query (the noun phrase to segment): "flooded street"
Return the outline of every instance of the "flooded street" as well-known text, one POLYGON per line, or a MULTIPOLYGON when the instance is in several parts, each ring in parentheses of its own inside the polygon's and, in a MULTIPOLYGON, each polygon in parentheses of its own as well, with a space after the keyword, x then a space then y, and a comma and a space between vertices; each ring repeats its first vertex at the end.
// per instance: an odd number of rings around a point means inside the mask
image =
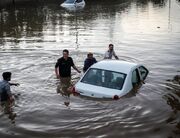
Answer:
MULTIPOLYGON (((87 137, 92 138, 97 137, 102 138, 106 137, 129 138, 176 138, 180 137, 180 84, 173 82, 173 77, 180 74, 180 0, 86 0, 86 6, 82 10, 72 11, 59 7, 63 0, 42 0, 30 1, 26 0, 25 2, 18 2, 14 5, 11 3, 0 6, 0 74, 5 71, 9 71, 13 72, 12 81, 21 83, 19 87, 12 87, 12 91, 16 96, 16 102, 13 110, 18 116, 12 120, 2 112, 0 112, 0 137, 3 138, 49 138, 72 137, 82 138, 87 137), (150 72, 144 85, 136 92, 132 92, 128 96, 116 101, 95 100, 82 97, 70 96, 70 107, 64 106, 64 98, 56 92, 59 82, 55 76, 54 67, 57 60, 61 55, 63 49, 67 48, 77 67, 82 70, 84 60, 88 52, 92 52, 98 61, 102 60, 109 43, 113 43, 117 54, 121 60, 140 63, 146 66, 150 72)), ((74 83, 78 80, 81 75, 72 70, 72 78, 74 83)))

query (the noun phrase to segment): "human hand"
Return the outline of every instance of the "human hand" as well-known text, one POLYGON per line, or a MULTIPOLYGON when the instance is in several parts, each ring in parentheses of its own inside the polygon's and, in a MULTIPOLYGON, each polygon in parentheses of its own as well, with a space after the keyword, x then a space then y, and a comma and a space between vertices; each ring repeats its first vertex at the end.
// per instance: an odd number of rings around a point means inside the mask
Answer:
POLYGON ((144 80, 141 80, 142 83, 145 84, 144 80))
POLYGON ((19 86, 20 84, 19 83, 15 83, 14 86, 19 86))

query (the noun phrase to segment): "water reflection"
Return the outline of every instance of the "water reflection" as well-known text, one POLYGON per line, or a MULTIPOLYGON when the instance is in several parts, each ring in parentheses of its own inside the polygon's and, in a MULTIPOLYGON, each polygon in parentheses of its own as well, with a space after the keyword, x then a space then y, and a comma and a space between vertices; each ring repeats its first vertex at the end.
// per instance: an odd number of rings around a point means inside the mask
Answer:
MULTIPOLYGON (((117 26, 119 31, 127 33, 131 33, 139 31, 143 33, 149 32, 154 33, 157 27, 163 29, 158 29, 161 31, 166 31, 166 24, 162 23, 161 21, 164 20, 164 15, 165 14, 169 20, 169 24, 168 26, 169 30, 173 31, 172 24, 171 24, 170 15, 169 16, 165 13, 159 15, 151 13, 151 3, 156 6, 160 7, 167 4, 167 0, 138 0, 136 4, 137 4, 137 10, 140 8, 145 10, 141 14, 137 11, 131 11, 130 9, 136 5, 131 1, 126 1, 122 0, 116 1, 115 0, 111 1, 106 0, 106 1, 97 0, 95 1, 87 1, 87 5, 83 11, 73 12, 70 13, 65 10, 59 6, 60 0, 52 6, 51 4, 47 5, 43 3, 35 3, 27 4, 17 5, 10 9, 9 8, 1 9, 0 14, 0 44, 12 48, 18 48, 18 46, 26 44, 34 43, 34 48, 42 48, 47 47, 47 43, 55 42, 59 44, 60 43, 68 43, 71 45, 77 45, 78 37, 81 37, 81 41, 78 45, 86 43, 82 40, 88 40, 87 35, 91 36, 95 33, 91 30, 93 30, 95 26, 104 29, 107 33, 102 35, 103 39, 107 39, 107 41, 112 41, 117 38, 119 34, 116 30, 117 26), (138 12, 136 16, 140 16, 142 17, 139 21, 129 20, 129 18, 120 20, 118 19, 127 15, 135 14, 138 12), (104 18, 112 20, 106 23, 106 26, 102 26, 101 22, 96 22, 97 18, 101 20, 104 18), (118 24, 118 22, 122 24, 122 29, 118 24), (117 5, 112 8, 108 7, 112 5, 117 5), (147 16, 147 10, 150 13, 147 16), (85 29, 87 33, 83 33, 85 29), (25 13, 25 10, 30 11, 25 13), (137 21, 139 24, 136 24, 137 21), (149 28, 146 27, 149 26, 149 28), (71 41, 74 40, 74 42, 71 41)), ((174 30, 178 30, 175 27, 174 30)))
POLYGON ((75 11, 73 12, 79 11, 83 9, 84 9, 85 5, 85 1, 81 1, 77 2, 79 1, 72 1, 74 0, 70 1, 66 2, 68 1, 64 1, 60 6, 68 10, 69 11, 75 11), (69 2, 70 2, 71 3, 67 3, 69 2))
MULTIPOLYGON (((70 22, 68 23, 73 25, 74 20, 75 20, 73 16, 67 16, 66 12, 57 5, 54 10, 52 7, 48 7, 43 5, 38 6, 40 5, 32 4, 34 5, 23 5, 23 7, 19 7, 17 6, 12 9, 11 8, 11 12, 8 12, 4 9, 1 10, 1 31, 2 29, 0 36, 3 37, 10 37, 15 36, 16 40, 17 38, 26 37, 42 37, 37 40, 41 41, 43 39, 42 35, 43 36, 46 31, 45 30, 49 28, 50 27, 52 27, 52 32, 56 32, 57 26, 58 25, 61 32, 65 31, 63 26, 64 22, 68 21, 70 22), (23 12, 26 8, 29 12, 23 12), (65 21, 61 20, 65 17, 65 21)), ((119 11, 123 12, 124 10, 128 8, 129 4, 126 2, 125 4, 123 0, 119 2, 118 3, 114 1, 109 2, 109 1, 101 2, 103 1, 93 1, 91 2, 87 1, 87 11, 85 10, 83 11, 87 14, 82 13, 78 13, 80 14, 76 15, 80 17, 79 21, 82 21, 87 22, 93 19, 94 20, 99 16, 103 16, 103 13, 99 12, 100 11, 104 11, 102 12, 106 13, 106 19, 108 13, 111 17, 116 15, 114 14, 119 11), (106 3, 107 4, 122 3, 124 5, 120 5, 112 9, 109 8, 103 5, 106 3), (98 8, 98 13, 97 11, 98 8)), ((142 4, 145 2, 143 1, 139 1, 137 2, 142 4)), ((156 3, 156 0, 152 2, 156 3)), ((147 3, 143 4, 147 6, 147 3)), ((164 2, 163 0, 160 2, 164 2)), ((82 22, 81 25, 83 25, 82 22)), ((150 1, 145 1, 148 2, 150 1)))
MULTIPOLYGON (((59 37, 65 37, 66 35, 67 34, 74 35, 73 28, 74 25, 79 24, 79 26, 83 26, 83 28, 86 28, 85 23, 94 21, 99 15, 100 17, 102 13, 96 11, 97 9, 104 12, 110 16, 115 16, 116 11, 119 10, 118 7, 116 9, 112 9, 105 7, 104 6, 102 1, 97 1, 95 5, 95 3, 88 3, 87 9, 89 10, 85 10, 81 12, 75 13, 66 13, 57 3, 56 7, 52 7, 39 4, 41 3, 36 4, 34 3, 30 5, 23 4, 22 7, 18 5, 10 9, 2 9, 0 13, 0 30, 2 30, 0 33, 1 40, 1 44, 5 44, 9 42, 12 46, 14 42, 15 43, 21 43, 25 42, 27 43, 38 42, 36 43, 43 42, 49 42, 49 41, 53 42, 59 41, 63 41, 63 39, 57 38, 56 40, 56 36, 59 37), (23 12, 26 8, 29 12, 23 12), (64 25, 69 23, 69 26, 64 25), (51 34, 51 38, 49 38, 50 36, 51 34)), ((126 7, 126 5, 122 5, 120 10, 124 10, 126 7)))
POLYGON ((7 116, 11 121, 12 124, 16 123, 15 122, 16 113, 15 113, 13 109, 14 103, 10 104, 12 103, 6 102, 2 102, 4 103, 0 103, 0 113, 2 113, 6 115, 7 115, 7 116))
POLYGON ((72 7, 63 7, 69 11, 73 12, 82 11, 84 8, 84 6, 76 6, 72 7))

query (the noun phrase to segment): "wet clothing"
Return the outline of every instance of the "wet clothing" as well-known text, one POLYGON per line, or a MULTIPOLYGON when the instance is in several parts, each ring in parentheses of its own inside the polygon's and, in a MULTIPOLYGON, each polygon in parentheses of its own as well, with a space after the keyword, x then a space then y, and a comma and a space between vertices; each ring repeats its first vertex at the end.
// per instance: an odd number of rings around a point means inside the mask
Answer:
POLYGON ((67 77, 63 78, 61 76, 60 81, 60 85, 59 89, 61 94, 65 96, 69 96, 70 94, 68 90, 72 84, 71 83, 71 77, 67 77))
POLYGON ((106 52, 104 56, 104 59, 112 59, 112 56, 114 56, 117 60, 118 58, 114 50, 111 51, 109 50, 107 51, 106 52))
POLYGON ((94 57, 92 58, 86 58, 86 61, 85 59, 84 64, 83 71, 86 72, 89 67, 93 65, 93 64, 97 62, 95 58, 94 57))
POLYGON ((59 73, 60 77, 71 77, 71 67, 74 66, 74 63, 72 58, 70 57, 69 56, 67 60, 66 60, 62 57, 58 59, 56 64, 55 67, 56 68, 60 67, 59 68, 59 73))
POLYGON ((0 100, 1 102, 8 101, 9 97, 13 94, 11 94, 10 85, 8 81, 4 80, 3 80, 1 81, 0 82, 0 100))

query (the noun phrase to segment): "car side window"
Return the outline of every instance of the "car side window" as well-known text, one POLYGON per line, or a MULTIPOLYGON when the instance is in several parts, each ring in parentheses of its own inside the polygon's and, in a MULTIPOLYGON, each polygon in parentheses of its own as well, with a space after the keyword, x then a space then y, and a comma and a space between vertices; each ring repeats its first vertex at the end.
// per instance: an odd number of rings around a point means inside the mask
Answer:
POLYGON ((141 66, 140 65, 139 70, 143 80, 145 80, 148 74, 148 71, 145 67, 141 66))
POLYGON ((132 74, 132 83, 133 85, 141 83, 140 82, 140 78, 139 74, 138 69, 135 69, 132 74))

